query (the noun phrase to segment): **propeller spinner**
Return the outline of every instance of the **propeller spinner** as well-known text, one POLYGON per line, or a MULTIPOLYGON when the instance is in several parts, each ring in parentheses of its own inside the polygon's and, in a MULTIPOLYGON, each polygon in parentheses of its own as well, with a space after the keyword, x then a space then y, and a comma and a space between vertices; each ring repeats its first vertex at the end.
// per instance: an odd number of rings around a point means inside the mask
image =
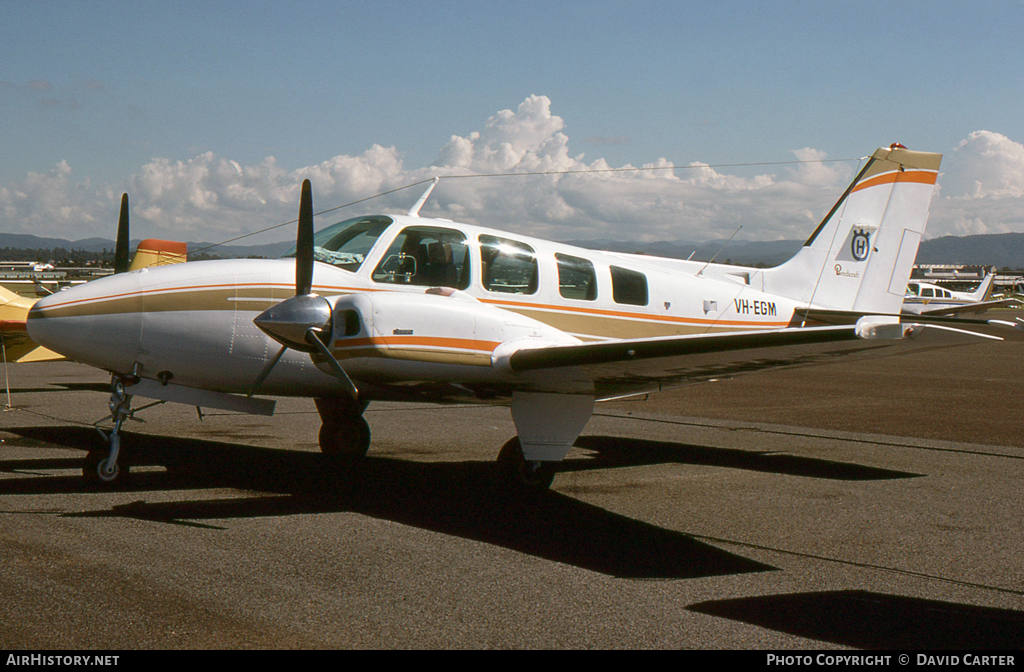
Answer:
POLYGON ((321 354, 353 400, 358 398, 358 390, 325 344, 324 339, 329 340, 332 330, 332 306, 326 299, 312 292, 314 257, 314 238, 311 184, 307 178, 302 185, 295 257, 296 263, 296 295, 269 308, 254 319, 254 324, 283 346, 260 373, 253 385, 250 397, 269 375, 286 350, 290 348, 301 352, 321 354))

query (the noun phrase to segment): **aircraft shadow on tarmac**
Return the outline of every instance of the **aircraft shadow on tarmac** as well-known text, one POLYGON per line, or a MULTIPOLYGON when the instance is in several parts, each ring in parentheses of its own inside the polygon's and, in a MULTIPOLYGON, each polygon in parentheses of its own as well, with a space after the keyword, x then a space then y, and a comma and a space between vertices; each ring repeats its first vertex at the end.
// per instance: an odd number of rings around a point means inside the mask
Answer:
POLYGON ((593 451, 595 459, 587 460, 569 459, 561 464, 558 471, 586 470, 672 463, 711 466, 816 478, 856 481, 867 480, 882 480, 919 477, 920 474, 896 471, 856 464, 811 458, 771 451, 742 450, 606 436, 582 436, 574 443, 575 447, 593 451))
MULTIPOLYGON (((685 534, 628 518, 553 492, 532 501, 514 496, 501 486, 494 462, 451 462, 429 463, 367 457, 356 470, 330 467, 319 453, 278 450, 219 442, 125 433, 123 450, 133 467, 162 466, 167 471, 138 469, 124 489, 130 492, 226 488, 262 493, 251 497, 148 503, 142 500, 101 510, 64 513, 76 517, 121 517, 217 529, 228 519, 338 512, 352 512, 478 541, 621 578, 682 579, 766 571, 776 568, 710 546, 685 534)), ((22 437, 22 445, 52 445, 88 450, 102 445, 95 430, 82 427, 17 427, 4 430, 22 437)), ((61 494, 93 491, 79 474, 0 479, 0 494, 61 494)), ((79 468, 82 460, 59 458, 0 460, 0 471, 17 472, 79 468)))
POLYGON ((711 601, 689 606, 689 610, 751 624, 807 638, 863 649, 930 650, 1018 649, 1024 640, 1024 612, 851 590, 830 592, 815 592, 711 601))

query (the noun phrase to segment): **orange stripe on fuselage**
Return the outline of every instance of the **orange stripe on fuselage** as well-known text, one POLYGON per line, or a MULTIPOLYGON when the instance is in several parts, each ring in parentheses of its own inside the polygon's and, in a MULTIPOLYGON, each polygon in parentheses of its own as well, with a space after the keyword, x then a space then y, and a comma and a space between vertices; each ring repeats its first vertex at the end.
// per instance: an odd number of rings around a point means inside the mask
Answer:
POLYGON ((851 193, 875 186, 894 183, 916 183, 934 185, 937 180, 937 172, 930 171, 910 170, 903 171, 894 171, 876 176, 862 182, 855 186, 851 193))
POLYGON ((385 337, 361 338, 345 338, 336 340, 334 346, 336 350, 369 346, 374 347, 384 346, 393 347, 408 346, 431 347, 437 347, 449 349, 468 350, 483 352, 492 352, 501 343, 469 339, 434 337, 400 336, 383 336, 385 337))

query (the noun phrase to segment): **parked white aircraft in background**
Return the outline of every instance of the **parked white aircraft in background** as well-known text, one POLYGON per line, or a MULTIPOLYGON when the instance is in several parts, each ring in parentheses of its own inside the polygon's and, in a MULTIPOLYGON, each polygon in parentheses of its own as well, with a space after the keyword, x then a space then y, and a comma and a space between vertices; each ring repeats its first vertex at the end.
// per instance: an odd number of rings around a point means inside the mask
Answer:
POLYGON ((295 259, 203 261, 113 275, 40 300, 29 314, 28 331, 34 340, 72 359, 113 373, 111 447, 90 453, 83 472, 90 478, 113 483, 126 473, 118 467, 120 425, 130 416, 132 396, 271 415, 275 402, 254 394, 313 397, 321 417, 320 446, 330 456, 363 456, 370 445, 370 429, 361 414, 369 401, 386 400, 509 403, 518 435, 502 449, 499 460, 517 483, 542 490, 591 416, 595 401, 660 389, 739 371, 803 362, 840 341, 851 350, 920 331, 917 325, 900 324, 899 309, 926 222, 941 156, 894 146, 876 151, 797 255, 779 268, 746 270, 710 265, 697 272, 681 261, 598 252, 417 214, 430 189, 406 215, 370 215, 341 222, 314 234, 310 184, 303 184, 295 259))
POLYGON ((994 272, 989 272, 974 292, 960 292, 947 289, 938 285, 919 281, 909 282, 902 308, 903 313, 921 315, 977 315, 998 307, 1021 306, 1020 302, 1012 298, 991 299, 993 282, 995 277, 994 272))

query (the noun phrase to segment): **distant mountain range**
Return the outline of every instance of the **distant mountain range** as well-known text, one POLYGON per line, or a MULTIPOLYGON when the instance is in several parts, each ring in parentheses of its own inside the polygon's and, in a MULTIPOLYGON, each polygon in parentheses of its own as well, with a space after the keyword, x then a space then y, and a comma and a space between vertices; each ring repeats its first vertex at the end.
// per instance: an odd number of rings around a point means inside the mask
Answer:
MULTIPOLYGON (((77 241, 71 241, 64 239, 40 237, 27 234, 12 234, 0 233, 0 248, 31 249, 51 249, 80 250, 92 252, 114 251, 115 240, 100 238, 90 238, 77 241)), ((278 243, 250 246, 233 246, 227 245, 219 246, 212 243, 188 243, 189 254, 199 251, 205 254, 227 258, 261 257, 276 258, 293 246, 294 241, 284 241, 278 243)), ((134 250, 140 240, 131 240, 131 248, 134 250)))
MULTIPOLYGON (((723 241, 693 242, 681 241, 638 242, 606 240, 576 240, 563 242, 587 248, 685 259, 691 257, 696 260, 745 265, 776 266, 794 255, 803 242, 790 240, 766 242, 732 241, 723 245, 723 241)), ((998 268, 1024 269, 1024 232, 957 237, 949 236, 924 241, 920 245, 917 258, 918 264, 957 264, 994 266, 998 268)), ((0 248, 84 250, 90 252, 113 251, 114 240, 95 238, 74 241, 23 234, 0 234, 0 248)), ((189 253, 199 252, 226 258, 251 257, 277 258, 292 246, 291 240, 277 243, 251 246, 215 246, 210 243, 188 243, 189 253)), ((132 241, 133 249, 138 241, 132 241)))

